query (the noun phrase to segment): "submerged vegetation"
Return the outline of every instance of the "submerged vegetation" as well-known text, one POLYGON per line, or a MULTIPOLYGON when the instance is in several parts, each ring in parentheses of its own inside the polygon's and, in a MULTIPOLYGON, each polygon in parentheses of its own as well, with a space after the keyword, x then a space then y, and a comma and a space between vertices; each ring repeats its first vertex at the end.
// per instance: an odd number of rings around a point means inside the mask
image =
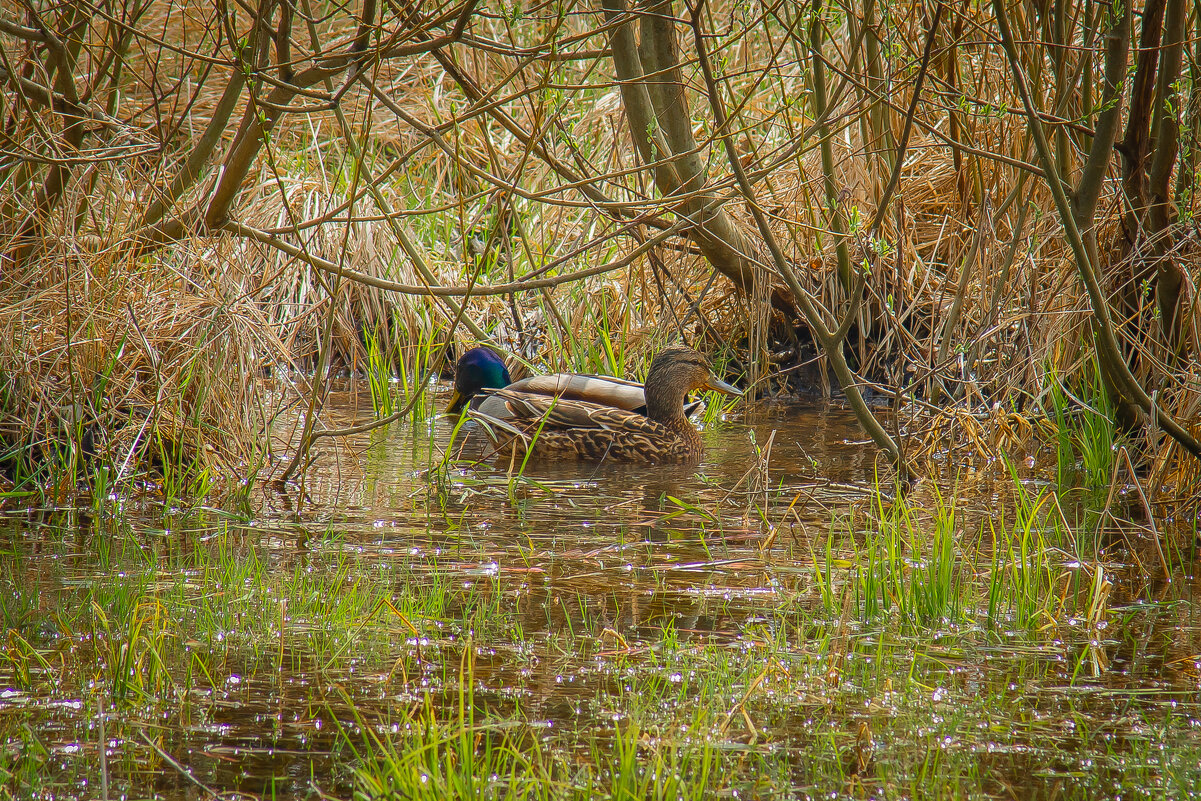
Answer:
POLYGON ((843 0, 833 3, 385 3, 30 0, 0 18, 0 798, 655 798, 1186 798, 1201 794, 1201 650, 1195 600, 1201 472, 1196 168, 1201 147, 1201 14, 1184 0, 961 4, 843 0), (698 414, 709 453, 699 468, 473 462, 469 425, 438 416, 437 381, 465 348, 483 344, 507 356, 509 373, 572 371, 644 379, 655 354, 683 340, 748 397, 698 414))
MULTIPOLYGON (((270 797, 455 798, 970 797, 1190 797, 1201 780, 1201 707, 1192 578, 1196 545, 1157 552, 1140 526, 1112 517, 1097 531, 1087 495, 1075 500, 1015 468, 1008 478, 967 478, 947 492, 931 482, 896 498, 866 479, 871 463, 840 467, 854 446, 836 444, 812 451, 814 477, 747 484, 724 466, 756 472, 764 467, 731 425, 710 435, 710 447, 728 457, 691 470, 530 473, 515 486, 504 472, 453 467, 444 486, 421 475, 440 458, 426 446, 406 458, 412 430, 361 444, 405 461, 400 475, 379 463, 294 523, 257 523, 204 511, 155 530, 128 514, 50 513, 31 527, 11 518, 3 527, 3 738, 0 778, 16 795, 46 797, 107 782, 109 797, 184 794, 193 785, 270 797)), ((759 420, 788 439, 815 426, 815 416, 759 420)), ((781 440, 776 458, 791 464, 797 447, 781 440)))

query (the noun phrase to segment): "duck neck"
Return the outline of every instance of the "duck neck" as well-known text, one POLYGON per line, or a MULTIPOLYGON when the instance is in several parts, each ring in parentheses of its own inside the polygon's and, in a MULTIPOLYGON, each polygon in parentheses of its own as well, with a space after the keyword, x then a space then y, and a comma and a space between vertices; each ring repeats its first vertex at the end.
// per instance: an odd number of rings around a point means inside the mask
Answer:
POLYGON ((686 391, 678 385, 671 382, 655 381, 653 376, 648 376, 648 380, 645 386, 646 405, 648 418, 672 428, 690 427, 684 414, 683 407, 686 391))

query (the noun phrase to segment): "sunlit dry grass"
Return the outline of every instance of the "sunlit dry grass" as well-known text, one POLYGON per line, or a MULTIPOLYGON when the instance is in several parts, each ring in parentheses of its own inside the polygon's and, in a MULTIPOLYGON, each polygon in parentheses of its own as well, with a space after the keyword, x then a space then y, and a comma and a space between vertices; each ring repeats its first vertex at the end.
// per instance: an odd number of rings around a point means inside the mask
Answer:
MULTIPOLYGON (((775 319, 774 354, 759 349, 758 315, 681 240, 671 240, 626 268, 548 290, 471 298, 460 317, 449 302, 338 280, 275 248, 219 232, 200 232, 154 254, 155 266, 103 258, 104 249, 124 244, 146 208, 164 190, 212 115, 235 63, 208 5, 152 2, 138 25, 175 32, 186 49, 177 51, 136 36, 122 90, 124 134, 158 151, 135 159, 102 160, 75 174, 44 229, 39 257, 5 287, 6 370, 15 377, 36 364, 10 406, 11 442, 54 439, 45 408, 86 393, 119 341, 135 356, 142 338, 120 323, 124 301, 76 291, 73 318, 103 320, 104 354, 89 344, 94 334, 56 322, 24 337, 32 301, 44 288, 49 320, 66 307, 67 277, 92 275, 121 288, 155 276, 133 305, 146 338, 188 339, 205 365, 237 387, 217 392, 210 410, 197 417, 178 380, 144 387, 118 370, 116 395, 137 394, 154 406, 170 439, 189 426, 228 463, 246 462, 261 423, 245 421, 254 378, 266 363, 312 368, 328 328, 331 365, 364 372, 369 334, 387 359, 434 342, 472 343, 480 332, 535 367, 623 370, 636 377, 666 337, 681 337, 728 359, 732 372, 764 373, 763 357, 790 364, 809 355, 789 342, 796 321, 775 319), (153 71, 181 88, 162 100, 137 76, 153 71), (36 275, 37 294, 21 286, 36 275), (212 63, 191 53, 216 52, 212 63), (54 357, 80 348, 79 358, 54 357)), ((502 101, 505 119, 489 114, 432 55, 381 61, 331 109, 314 102, 282 118, 242 185, 231 215, 240 223, 272 232, 306 253, 366 275, 411 285, 482 286, 511 281, 563 258, 552 274, 584 269, 623 256, 672 217, 670 201, 656 196, 635 158, 610 60, 593 55, 607 44, 597 11, 565 3, 542 6, 519 15, 480 13, 470 29, 497 47, 447 46, 461 74, 490 100, 502 101), (524 55, 555 36, 579 59, 524 55), (608 206, 580 190, 584 184, 607 198, 608 206), (624 214, 644 215, 646 223, 630 226, 624 214)), ((978 430, 1009 414, 1019 437, 1038 430, 1049 411, 1049 374, 1077 388, 1092 380, 1087 305, 1043 180, 997 158, 1034 162, 1024 123, 1009 103, 1012 82, 1002 54, 987 37, 990 11, 963 8, 959 39, 941 53, 933 90, 917 103, 895 207, 873 243, 863 239, 903 131, 927 17, 914 6, 876 8, 881 62, 876 77, 845 63, 858 29, 840 8, 825 21, 836 106, 831 125, 837 203, 854 261, 867 265, 867 297, 851 347, 864 378, 955 408, 929 424, 962 445, 982 440, 978 430), (945 82, 953 66, 958 95, 945 82)), ((760 200, 806 287, 835 315, 843 304, 812 104, 811 57, 793 9, 754 10, 726 4, 712 7, 712 50, 738 135, 739 158, 756 177, 760 200)), ((696 63, 683 65, 710 184, 748 229, 751 222, 707 113, 696 63)), ((1195 347, 1175 361, 1151 352, 1166 377, 1156 401, 1188 421, 1201 403, 1195 347)), ((296 28, 297 48, 346 40, 356 21, 338 8, 323 6, 312 27, 296 28)), ((1195 472, 1167 442, 1153 442, 1154 471, 1186 497, 1196 486, 1195 472)), ((1116 167, 1104 191, 1098 228, 1103 243, 1115 240, 1120 206, 1116 167)), ((35 177, 4 183, 0 198, 15 220, 30 211, 35 177)), ((83 43, 79 72, 92 75, 104 63, 104 41, 90 33, 83 43)), ((54 116, 43 113, 40 126, 24 115, 15 131, 35 144, 54 130, 54 116)), ((170 213, 203 203, 209 179, 187 188, 170 213)), ((218 164, 246 107, 244 98, 215 152, 218 164)), ((159 360, 185 375, 188 357, 165 348, 159 360)), ((1019 33, 1034 39, 1039 22, 1015 10, 1019 33)), ((1042 107, 1055 105, 1051 81, 1037 82, 1042 107)), ((799 384, 830 385, 819 363, 799 384)), ((1068 153, 1068 176, 1080 168, 1081 153, 1068 153)), ((1197 249, 1185 247, 1179 257, 1194 266, 1197 249)), ((1045 68, 1031 47, 1029 71, 1045 68)), ((401 22, 387 18, 384 29, 403 32, 401 22)))
MULTIPOLYGON (((262 436, 270 413, 258 376, 287 355, 257 305, 223 281, 218 270, 200 283, 204 265, 164 263, 152 266, 113 263, 103 258, 76 254, 52 273, 14 275, 7 289, 9 301, 0 315, 0 352, 5 363, 3 396, 4 442, 11 476, 39 475, 45 484, 72 492, 75 481, 90 480, 95 469, 111 470, 108 481, 115 483, 142 476, 156 464, 159 477, 174 472, 176 480, 236 489, 238 480, 252 475, 265 459, 262 436)), ((178 485, 174 495, 188 494, 178 485)))

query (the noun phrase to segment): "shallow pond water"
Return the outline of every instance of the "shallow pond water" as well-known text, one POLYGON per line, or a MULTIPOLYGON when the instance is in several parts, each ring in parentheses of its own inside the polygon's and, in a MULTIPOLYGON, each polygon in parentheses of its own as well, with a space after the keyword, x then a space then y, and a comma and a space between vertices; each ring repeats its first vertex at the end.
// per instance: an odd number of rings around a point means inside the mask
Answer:
MULTIPOLYGON (((699 468, 532 464, 516 479, 500 466, 442 462, 452 423, 436 416, 330 444, 305 476, 304 493, 263 491, 242 507, 167 514, 149 498, 113 498, 89 508, 9 509, 0 529, 5 650, 0 660, 0 785, 15 796, 55 798, 198 798, 210 792, 274 798, 390 793, 392 797, 763 797, 1178 797, 1201 794, 1201 628, 1193 601, 1195 546, 1156 552, 1118 504, 1051 494, 1039 471, 949 464, 946 482, 924 481, 901 503, 877 486, 875 453, 842 407, 810 403, 739 408, 706 428, 707 454, 699 468)), ((331 400, 344 424, 370 419, 368 395, 350 389, 331 400)))

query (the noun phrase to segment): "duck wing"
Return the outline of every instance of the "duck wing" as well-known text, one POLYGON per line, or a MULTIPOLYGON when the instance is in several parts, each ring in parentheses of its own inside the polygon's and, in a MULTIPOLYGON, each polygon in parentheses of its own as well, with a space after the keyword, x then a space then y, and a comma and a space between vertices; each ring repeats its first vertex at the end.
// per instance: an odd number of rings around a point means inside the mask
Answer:
POLYGON ((532 376, 510 385, 506 389, 538 395, 557 396, 565 400, 582 401, 629 411, 645 412, 645 396, 642 384, 608 376, 565 373, 559 373, 541 376, 532 376))
POLYGON ((691 428, 689 437, 639 413, 583 401, 571 400, 504 389, 491 393, 484 404, 470 409, 469 414, 492 441, 498 454, 520 455, 525 454, 541 459, 607 460, 651 464, 696 461, 700 455, 699 438, 691 428), (483 412, 484 407, 500 413, 494 416, 483 412))
MULTIPOLYGON (((558 373, 526 378, 509 385, 506 390, 558 398, 567 401, 578 401, 646 415, 644 384, 613 377, 586 374, 558 373)), ((486 415, 500 419, 507 419, 511 414, 506 403, 496 397, 494 391, 474 399, 473 407, 486 415)), ((685 415, 690 416, 704 407, 703 401, 697 400, 685 405, 685 415)))
POLYGON ((637 412, 591 402, 507 389, 493 391, 473 412, 473 416, 490 421, 502 421, 512 426, 531 430, 584 430, 595 429, 616 432, 636 433, 654 437, 670 437, 667 427, 637 412))

